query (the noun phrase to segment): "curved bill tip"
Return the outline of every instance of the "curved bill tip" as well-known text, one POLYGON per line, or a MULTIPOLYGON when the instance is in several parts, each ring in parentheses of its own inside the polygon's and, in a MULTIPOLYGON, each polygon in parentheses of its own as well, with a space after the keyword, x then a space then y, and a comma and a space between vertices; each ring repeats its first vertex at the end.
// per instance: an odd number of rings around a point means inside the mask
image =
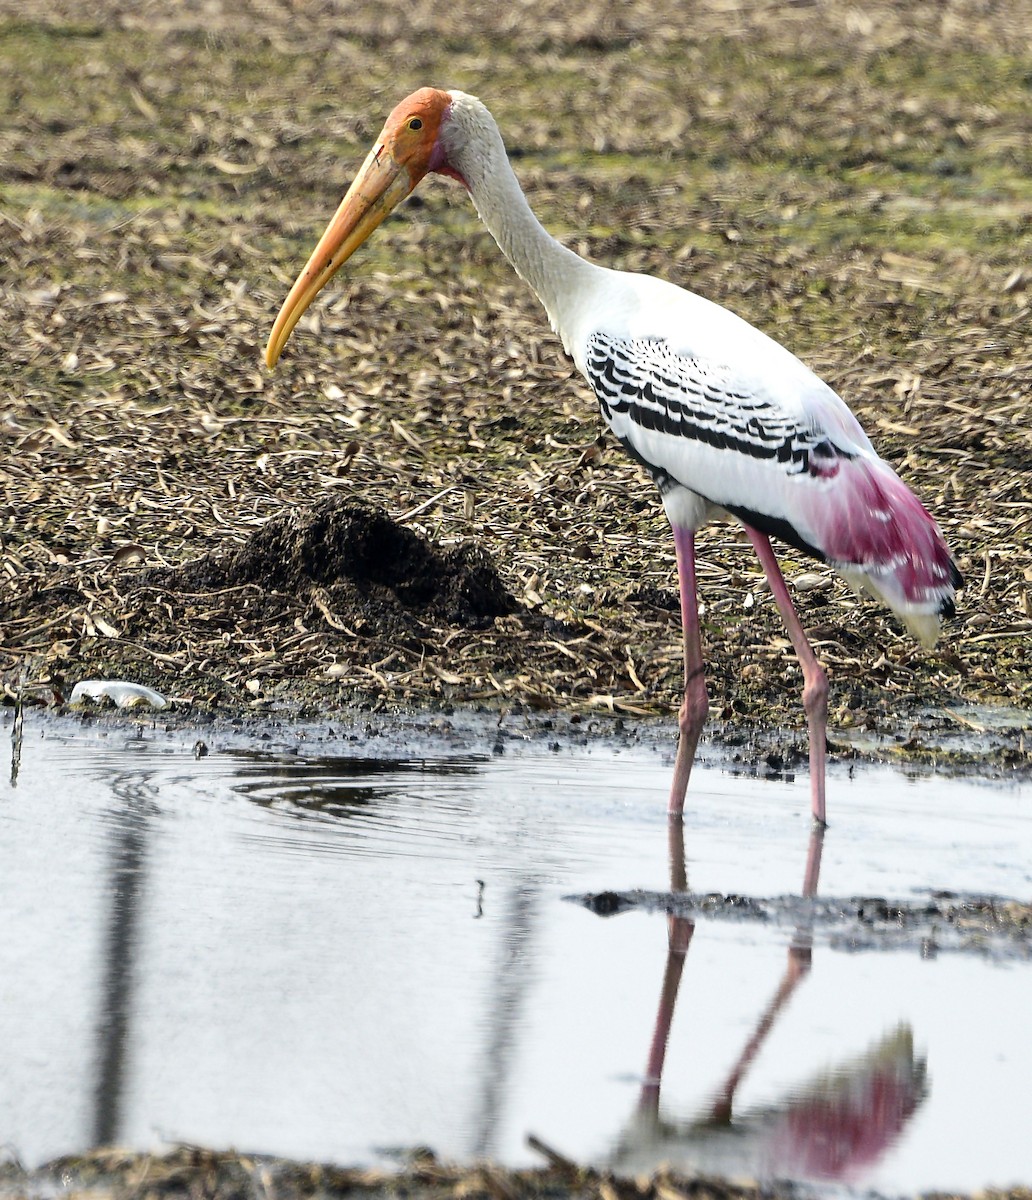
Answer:
POLYGON ((300 318, 304 310, 300 308, 291 308, 285 302, 275 322, 264 351, 264 360, 267 367, 271 369, 275 367, 281 355, 287 341, 294 326, 300 318))
POLYGON ((266 366, 271 369, 275 367, 281 355, 284 343, 284 339, 276 339, 275 333, 271 333, 267 343, 263 355, 266 366))
POLYGON ((268 368, 275 366, 292 331, 315 297, 353 253, 415 185, 410 173, 389 154, 374 148, 345 196, 283 304, 272 329, 264 354, 268 368))

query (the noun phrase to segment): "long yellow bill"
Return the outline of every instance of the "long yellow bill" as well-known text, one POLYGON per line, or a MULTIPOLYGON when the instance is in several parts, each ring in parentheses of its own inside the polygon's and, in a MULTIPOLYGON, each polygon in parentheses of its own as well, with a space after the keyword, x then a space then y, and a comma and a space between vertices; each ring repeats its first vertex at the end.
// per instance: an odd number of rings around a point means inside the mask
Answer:
POLYGON ((276 364, 293 329, 314 298, 343 264, 401 201, 409 195, 415 185, 408 169, 397 161, 382 142, 378 142, 368 156, 283 304, 272 330, 265 352, 265 362, 271 368, 276 364))

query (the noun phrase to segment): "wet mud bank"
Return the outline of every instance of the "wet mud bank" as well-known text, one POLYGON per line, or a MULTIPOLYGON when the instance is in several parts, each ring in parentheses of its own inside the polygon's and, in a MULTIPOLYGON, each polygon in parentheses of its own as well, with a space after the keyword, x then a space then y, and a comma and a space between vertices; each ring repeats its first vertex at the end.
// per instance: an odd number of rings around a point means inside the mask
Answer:
MULTIPOLYGON (((510 1171, 493 1166, 461 1170, 436 1161, 430 1153, 414 1154, 414 1164, 395 1173, 346 1169, 330 1164, 305 1164, 261 1156, 184 1147, 163 1155, 135 1155, 116 1150, 102 1150, 80 1157, 62 1159, 28 1174, 13 1164, 0 1165, 0 1196, 5 1200, 21 1197, 41 1198, 55 1194, 129 1200, 150 1198, 228 1200, 274 1195, 285 1200, 335 1200, 347 1196, 362 1200, 453 1200, 457 1196, 478 1200, 673 1200, 680 1195, 694 1200, 798 1200, 809 1193, 792 1185, 773 1186, 745 1185, 659 1173, 653 1178, 634 1182, 578 1166, 544 1145, 541 1156, 551 1162, 538 1171, 510 1171)), ((1020 1200, 1028 1193, 997 1193, 1020 1200)))
POLYGON ((1014 899, 956 894, 930 894, 926 899, 904 902, 874 896, 845 898, 788 896, 761 898, 732 894, 655 893, 637 891, 571 895, 567 899, 601 916, 615 916, 628 911, 660 912, 688 920, 707 918, 745 922, 771 922, 806 932, 807 937, 843 950, 916 950, 925 958, 943 952, 968 952, 1021 961, 1032 958, 1032 905, 1014 899))
MULTIPOLYGON (((548 1164, 538 1170, 513 1171, 490 1165, 469 1169, 440 1164, 429 1152, 415 1152, 411 1163, 395 1172, 347 1169, 333 1164, 296 1162, 259 1155, 182 1146, 165 1154, 134 1154, 116 1149, 101 1149, 87 1155, 63 1158, 29 1173, 12 1163, 0 1164, 0 1196, 5 1200, 44 1200, 55 1195, 110 1200, 240 1200, 273 1195, 284 1200, 453 1200, 456 1196, 476 1200, 681 1200, 813 1200, 816 1191, 808 1185, 790 1183, 754 1183, 683 1175, 667 1170, 634 1180, 575 1164, 544 1143, 535 1145, 548 1164)), ((926 1193, 927 1200, 1029 1200, 1029 1188, 989 1188, 974 1195, 945 1191, 926 1193)))
MULTIPOLYGON (((498 565, 476 538, 446 545, 396 520, 378 506, 331 495, 312 505, 291 508, 257 527, 237 547, 219 548, 179 565, 136 569, 122 581, 126 637, 101 620, 76 669, 28 669, 34 659, 4 677, 5 702, 14 706, 62 706, 88 672, 154 687, 173 702, 167 728, 190 722, 246 731, 265 741, 282 721, 312 722, 317 716, 349 728, 350 739, 429 737, 443 740, 495 724, 495 744, 556 738, 581 745, 592 739, 663 744, 673 738, 674 710, 640 684, 635 699, 617 693, 561 693, 581 665, 598 678, 590 659, 612 657, 606 629, 586 613, 555 617, 511 592, 498 565), (154 652, 145 671, 134 660, 133 637, 149 638, 163 628, 189 647, 172 654, 154 652), (558 653, 573 671, 548 665, 558 653), (214 687, 191 684, 201 673, 214 687)), ((1012 706, 972 703, 950 695, 934 706, 914 695, 900 701, 871 681, 832 684, 839 706, 829 734, 832 759, 886 759, 1011 777, 1032 772, 1032 712, 1012 706)), ((723 702, 713 689, 708 739, 745 771, 790 773, 807 760, 802 736, 775 726, 796 697, 791 671, 767 674, 762 707, 743 708, 740 701, 757 673, 746 667, 723 702)), ((29 624, 40 608, 61 603, 63 586, 28 589, 15 602, 13 625, 29 624)), ((664 614, 673 637, 678 635, 677 597, 653 588, 638 593, 637 600, 664 614)))
MULTIPOLYGON (((66 722, 101 731, 145 730, 172 740, 216 738, 228 747, 330 754, 343 750, 391 758, 476 752, 499 755, 546 750, 556 753, 594 748, 605 754, 638 749, 661 756, 674 754, 677 742, 676 714, 624 716, 604 705, 583 711, 546 710, 518 701, 392 703, 380 697, 347 707, 328 704, 316 714, 311 703, 283 699, 239 706, 229 712, 202 710, 171 695, 169 707, 156 714, 144 705, 121 711, 106 697, 69 706, 66 695, 39 690, 8 698, 8 719, 16 712, 43 729, 66 722)), ((881 731, 829 730, 828 762, 839 767, 879 762, 892 763, 918 777, 932 773, 1015 781, 1032 778, 1032 712, 967 705, 923 710, 896 717, 881 731)), ((733 774, 772 779, 793 779, 809 770, 806 730, 747 724, 711 717, 698 748, 697 761, 716 763, 733 774)))

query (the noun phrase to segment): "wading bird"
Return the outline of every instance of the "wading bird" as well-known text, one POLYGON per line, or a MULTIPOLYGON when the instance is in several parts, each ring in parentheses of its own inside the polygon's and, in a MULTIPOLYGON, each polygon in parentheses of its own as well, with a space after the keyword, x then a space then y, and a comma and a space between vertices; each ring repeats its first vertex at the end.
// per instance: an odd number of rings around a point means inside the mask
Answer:
POLYGON ((942 615, 952 615, 960 576, 936 523, 888 464, 879 458, 858 422, 837 394, 791 353, 731 312, 660 278, 608 269, 589 263, 554 239, 535 218, 513 172, 497 125, 482 102, 462 92, 423 88, 395 108, 278 314, 266 350, 266 364, 273 367, 300 316, 338 269, 426 174, 436 172, 461 181, 504 255, 537 295, 564 347, 596 393, 602 415, 627 451, 653 475, 672 527, 678 564, 686 675, 669 812, 681 815, 696 745, 709 710, 696 600, 695 530, 712 515, 729 514, 740 521, 756 551, 802 667, 809 740, 813 820, 824 824, 827 678, 805 636, 768 538, 773 535, 835 568, 849 583, 886 603, 921 642, 934 644, 942 615))

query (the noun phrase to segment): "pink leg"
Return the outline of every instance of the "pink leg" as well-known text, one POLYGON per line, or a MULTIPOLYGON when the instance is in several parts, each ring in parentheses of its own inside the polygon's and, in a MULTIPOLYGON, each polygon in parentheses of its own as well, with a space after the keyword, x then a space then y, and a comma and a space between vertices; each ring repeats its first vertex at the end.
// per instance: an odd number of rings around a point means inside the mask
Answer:
POLYGON ((816 896, 822 857, 825 828, 825 824, 816 824, 811 832, 803 884, 802 896, 807 899, 816 896))
MULTIPOLYGON (((812 945, 812 924, 804 921, 796 930, 788 952, 788 962, 779 988, 734 1067, 728 1076, 714 1104, 711 1115, 712 1120, 727 1123, 731 1121, 735 1091, 762 1047, 777 1017, 811 967, 812 945)), ((815 824, 810 833, 802 895, 807 898, 814 898, 818 885, 824 836, 824 826, 815 824)))
POLYGON ((767 536, 745 525, 746 532, 758 556, 802 668, 804 680, 803 703, 808 722, 812 809, 814 821, 820 826, 826 826, 825 789, 826 726, 828 701, 828 683, 826 673, 818 661, 807 639, 792 602, 783 577, 767 536))
POLYGON ((669 814, 673 817, 682 817, 689 778, 699 737, 708 715, 709 704, 700 636, 695 565, 694 531, 674 525, 673 532, 677 557, 684 646, 684 696, 679 715, 679 741, 669 802, 669 814))
POLYGON ((657 1111, 664 1063, 677 995, 686 955, 694 930, 694 924, 686 918, 670 916, 668 920, 668 954, 659 1004, 647 1061, 645 1078, 640 1098, 641 1107, 657 1111))
MULTIPOLYGON (((653 1113, 658 1112, 659 1095, 666 1052, 685 956, 694 931, 694 924, 686 918, 668 915, 668 954, 660 1000, 654 1027, 640 1100, 641 1108, 653 1113)), ((668 824, 670 861, 670 889, 673 894, 684 893, 688 890, 684 840, 684 828, 681 820, 671 818, 668 824)))

